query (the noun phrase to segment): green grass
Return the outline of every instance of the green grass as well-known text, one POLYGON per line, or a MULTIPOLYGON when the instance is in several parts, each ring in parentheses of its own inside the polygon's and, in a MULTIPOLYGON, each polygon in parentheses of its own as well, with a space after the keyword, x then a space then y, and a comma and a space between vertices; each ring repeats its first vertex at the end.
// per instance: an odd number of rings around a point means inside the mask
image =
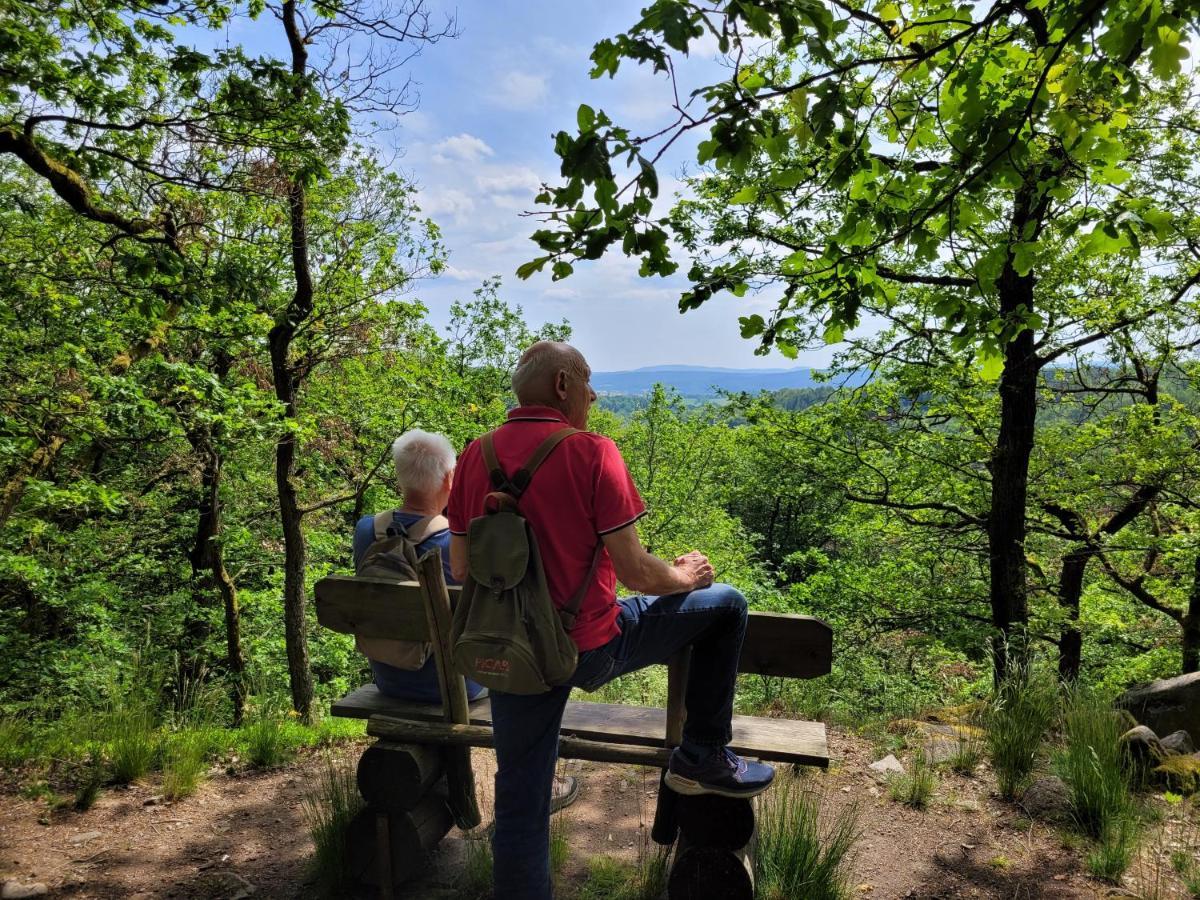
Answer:
POLYGON ((461 875, 456 886, 461 900, 480 900, 490 897, 493 879, 493 860, 490 840, 476 836, 469 836, 466 841, 466 853, 461 875))
POLYGON ((757 844, 754 858, 756 893, 760 900, 843 900, 851 896, 849 884, 855 845, 860 837, 857 807, 852 807, 830 821, 823 821, 821 814, 822 796, 817 790, 796 779, 784 778, 762 797, 759 811, 757 844))
POLYGON ((929 762, 924 752, 918 751, 913 756, 910 766, 910 771, 904 774, 893 774, 888 781, 889 796, 893 799, 915 809, 925 810, 936 789, 938 781, 933 764, 929 762))
POLYGON ((149 699, 135 695, 118 701, 111 707, 106 719, 106 740, 111 772, 114 781, 120 784, 132 783, 144 777, 152 768, 160 747, 160 740, 157 728, 157 706, 149 699))
POLYGON ((1100 838, 1087 857, 1087 866, 1092 875, 1102 880, 1115 884, 1119 883, 1122 876, 1128 869, 1137 851, 1140 827, 1135 815, 1129 814, 1109 822, 1100 838))
POLYGON ((1068 787, 1074 820, 1084 834, 1099 839, 1108 831, 1110 825, 1133 815, 1134 804, 1127 775, 1128 769, 1126 755, 1119 739, 1123 730, 1122 722, 1108 702, 1094 693, 1081 688, 1075 690, 1068 698, 1064 709, 1063 724, 1065 747, 1055 754, 1055 769, 1068 787))
POLYGON ((284 702, 278 698, 267 696, 259 696, 255 705, 248 724, 242 728, 242 737, 245 743, 247 761, 255 768, 267 769, 279 767, 292 758, 302 738, 305 726, 287 721, 284 702))
POLYGON ((960 734, 957 739, 956 751, 949 761, 950 767, 955 773, 966 776, 972 776, 983 758, 985 748, 983 739, 969 734, 960 734))
POLYGON ((594 857, 588 861, 586 879, 573 896, 575 900, 656 900, 665 894, 668 871, 669 851, 661 847, 647 851, 644 847, 635 866, 606 856, 594 857))
POLYGON ((190 728, 175 733, 166 738, 163 756, 163 795, 168 799, 174 801, 190 796, 197 790, 207 771, 208 757, 213 740, 212 728, 190 728))
POLYGON ((1056 681, 1052 673, 1032 663, 1023 663, 1013 660, 1007 674, 995 691, 985 712, 987 750, 1003 797, 1010 800, 1015 799, 1030 778, 1046 733, 1056 718, 1058 709, 1058 694, 1056 681))
POLYGON ((327 756, 324 768, 313 792, 303 801, 303 814, 315 848, 310 871, 324 896, 341 896, 349 878, 346 868, 346 835, 350 822, 365 805, 358 791, 353 764, 327 756))
POLYGON ((549 849, 550 865, 552 877, 556 878, 561 874, 569 854, 569 823, 563 813, 559 812, 551 816, 549 849))
POLYGON ((73 805, 76 810, 85 811, 91 808, 98 799, 107 776, 105 765, 101 755, 97 750, 93 749, 86 764, 83 774, 77 785, 73 805))

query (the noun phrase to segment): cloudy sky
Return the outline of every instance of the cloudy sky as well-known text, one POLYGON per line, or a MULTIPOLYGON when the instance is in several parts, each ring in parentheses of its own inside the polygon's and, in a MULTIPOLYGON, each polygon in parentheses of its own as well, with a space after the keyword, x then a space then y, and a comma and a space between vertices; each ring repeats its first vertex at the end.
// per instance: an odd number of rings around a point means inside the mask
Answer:
MULTIPOLYGON (((760 358, 738 334, 737 316, 770 308, 769 298, 721 298, 683 316, 676 306, 683 279, 638 278, 636 263, 617 252, 597 261, 580 263, 571 277, 555 284, 547 272, 519 282, 514 270, 538 252, 528 237, 538 223, 519 214, 534 207, 533 198, 543 180, 557 184, 557 160, 552 151, 552 134, 563 128, 574 129, 576 107, 584 101, 637 132, 655 130, 666 123, 671 86, 665 78, 625 65, 616 79, 591 80, 589 55, 594 42, 633 25, 643 3, 626 0, 467 0, 456 7, 441 0, 428 0, 433 11, 456 13, 461 36, 426 49, 409 67, 419 86, 420 106, 382 139, 402 152, 395 164, 419 185, 422 210, 440 224, 449 253, 449 272, 416 289, 437 323, 444 323, 451 301, 468 298, 484 278, 498 274, 503 279, 502 298, 522 306, 530 323, 568 319, 574 329, 574 340, 597 371, 663 364, 687 364, 735 367, 795 366, 778 354, 760 358)), ((680 73, 681 88, 710 83, 724 73, 712 52, 698 52, 680 73)), ((692 152, 694 139, 660 165, 660 183, 668 198, 692 152)), ((821 365, 828 354, 801 356, 798 365, 821 365)))

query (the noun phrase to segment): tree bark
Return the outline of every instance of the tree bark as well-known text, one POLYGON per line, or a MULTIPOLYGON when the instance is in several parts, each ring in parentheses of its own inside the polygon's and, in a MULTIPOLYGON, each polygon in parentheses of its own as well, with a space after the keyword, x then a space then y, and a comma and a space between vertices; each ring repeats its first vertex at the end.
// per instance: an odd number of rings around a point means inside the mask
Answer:
MULTIPOLYGON (((293 481, 298 443, 294 432, 287 428, 276 443, 275 474, 285 552, 283 603, 290 689, 294 709, 306 720, 311 714, 313 687, 308 651, 305 593, 306 550, 296 488, 293 481)), ((285 424, 295 420, 299 375, 291 362, 291 346, 298 327, 312 314, 314 290, 308 252, 307 192, 301 178, 293 174, 289 181, 288 204, 291 238, 291 258, 295 287, 291 300, 268 335, 275 393, 284 410, 285 424)), ((292 56, 293 95, 298 103, 303 99, 308 57, 305 41, 299 27, 295 0, 287 0, 283 6, 283 22, 292 56)))
POLYGON ((1082 633, 1079 627, 1080 605, 1085 570, 1090 556, 1090 549, 1080 547, 1067 554, 1063 559, 1059 583, 1058 602, 1066 617, 1060 633, 1059 644, 1059 676, 1065 682, 1074 682, 1078 677, 1081 666, 1082 633))
POLYGON ((1195 557, 1193 579, 1189 595, 1187 610, 1182 620, 1182 674, 1200 671, 1200 553, 1195 557))

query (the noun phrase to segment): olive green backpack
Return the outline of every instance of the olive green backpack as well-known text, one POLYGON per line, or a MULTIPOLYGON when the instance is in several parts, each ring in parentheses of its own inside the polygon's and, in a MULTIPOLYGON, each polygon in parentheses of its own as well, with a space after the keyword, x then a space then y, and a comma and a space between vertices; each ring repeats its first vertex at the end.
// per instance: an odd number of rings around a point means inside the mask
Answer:
POLYGON ((469 574, 453 617, 451 636, 453 662, 458 672, 490 689, 513 694, 537 694, 568 681, 577 665, 577 648, 569 634, 599 562, 602 544, 598 542, 587 577, 563 609, 557 610, 548 589, 537 540, 527 520, 519 512, 518 503, 540 465, 561 441, 580 431, 566 427, 548 436, 521 469, 510 479, 498 463, 490 432, 479 440, 494 491, 487 495, 484 514, 470 521, 467 539, 469 574))

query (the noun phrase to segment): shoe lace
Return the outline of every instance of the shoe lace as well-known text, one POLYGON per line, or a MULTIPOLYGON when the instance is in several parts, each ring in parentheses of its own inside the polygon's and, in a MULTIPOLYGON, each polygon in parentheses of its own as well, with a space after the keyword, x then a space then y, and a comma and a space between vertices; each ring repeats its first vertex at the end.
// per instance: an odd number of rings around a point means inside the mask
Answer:
POLYGON ((722 753, 723 759, 726 765, 733 771, 737 771, 740 764, 740 757, 727 747, 722 747, 722 753))

